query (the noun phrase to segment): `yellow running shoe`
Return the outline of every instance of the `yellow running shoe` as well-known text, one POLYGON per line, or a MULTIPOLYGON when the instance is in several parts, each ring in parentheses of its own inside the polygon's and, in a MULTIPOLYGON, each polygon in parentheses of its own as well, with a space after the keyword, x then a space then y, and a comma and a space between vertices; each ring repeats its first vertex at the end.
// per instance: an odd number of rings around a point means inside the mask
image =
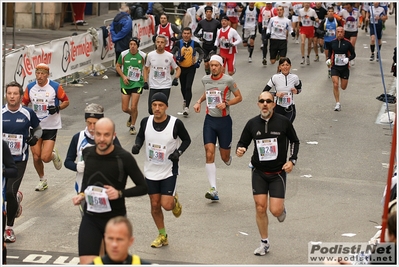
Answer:
POLYGON ((176 193, 174 197, 175 202, 175 206, 172 211, 173 215, 177 218, 181 215, 182 211, 182 206, 178 200, 178 194, 176 193))
POLYGON ((163 246, 167 246, 168 244, 167 234, 166 236, 159 234, 157 238, 151 243, 151 247, 156 248, 162 247, 163 246))

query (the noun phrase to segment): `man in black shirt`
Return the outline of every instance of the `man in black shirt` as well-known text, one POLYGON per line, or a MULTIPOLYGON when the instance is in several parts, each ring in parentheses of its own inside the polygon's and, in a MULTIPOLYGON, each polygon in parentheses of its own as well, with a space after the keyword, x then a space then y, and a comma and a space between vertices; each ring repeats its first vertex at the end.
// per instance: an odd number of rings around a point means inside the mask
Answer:
POLYGON ((285 221, 286 213, 284 202, 286 187, 286 174, 291 172, 296 162, 299 149, 299 141, 294 128, 289 119, 280 114, 273 112, 275 104, 273 95, 269 92, 262 92, 258 98, 258 103, 261 113, 248 121, 244 128, 237 146, 236 155, 242 158, 252 140, 254 143, 254 151, 251 160, 252 168, 252 186, 253 196, 256 207, 256 220, 261 238, 260 247, 255 250, 254 254, 258 256, 262 256, 269 252, 270 246, 268 238, 268 221, 267 210, 268 206, 271 213, 281 222, 285 221), (291 142, 291 154, 287 162, 287 157, 288 147, 291 142))
POLYGON ((147 194, 147 187, 142 173, 135 160, 131 154, 119 146, 115 146, 113 142, 116 136, 114 122, 108 118, 100 118, 95 125, 95 135, 94 133, 95 146, 85 148, 83 151, 84 168, 82 184, 79 194, 72 198, 74 205, 79 205, 82 200, 85 199, 84 213, 79 230, 78 244, 79 250, 80 264, 87 264, 92 262, 95 257, 99 255, 100 248, 104 233, 105 227, 109 219, 118 216, 126 216, 125 197, 141 196, 147 194), (136 186, 125 189, 128 175, 136 186))

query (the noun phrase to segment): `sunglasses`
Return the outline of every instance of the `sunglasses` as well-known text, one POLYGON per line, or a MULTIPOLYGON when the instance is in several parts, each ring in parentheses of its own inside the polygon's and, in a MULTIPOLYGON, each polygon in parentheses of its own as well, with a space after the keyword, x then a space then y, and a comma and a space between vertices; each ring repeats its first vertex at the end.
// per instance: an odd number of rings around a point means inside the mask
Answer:
POLYGON ((265 102, 268 104, 274 102, 273 100, 269 99, 259 99, 258 102, 262 104, 265 102))

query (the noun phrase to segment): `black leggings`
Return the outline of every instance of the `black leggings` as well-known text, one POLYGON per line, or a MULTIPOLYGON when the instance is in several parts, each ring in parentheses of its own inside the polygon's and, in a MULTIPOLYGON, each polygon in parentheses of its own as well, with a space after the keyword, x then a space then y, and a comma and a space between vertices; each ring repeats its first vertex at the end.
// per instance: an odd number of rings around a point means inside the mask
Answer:
POLYGON ((99 255, 100 250, 105 230, 105 226, 110 218, 106 218, 90 215, 85 213, 82 219, 79 230, 78 239, 78 248, 79 256, 99 255))
POLYGON ((12 226, 14 225, 15 217, 17 213, 18 208, 18 204, 16 196, 23 178, 26 169, 27 163, 27 161, 18 161, 20 162, 16 162, 17 170, 18 170, 17 177, 15 178, 10 178, 7 180, 6 187, 7 215, 7 226, 12 226))
POLYGON ((181 70, 180 80, 181 86, 181 92, 186 104, 186 107, 189 107, 192 99, 192 86, 196 71, 196 66, 192 66, 187 68, 182 67, 181 70))
POLYGON ((294 122, 296 115, 296 110, 295 105, 291 105, 287 108, 281 107, 283 106, 276 105, 274 109, 276 113, 283 115, 288 118, 291 122, 292 123, 294 122))

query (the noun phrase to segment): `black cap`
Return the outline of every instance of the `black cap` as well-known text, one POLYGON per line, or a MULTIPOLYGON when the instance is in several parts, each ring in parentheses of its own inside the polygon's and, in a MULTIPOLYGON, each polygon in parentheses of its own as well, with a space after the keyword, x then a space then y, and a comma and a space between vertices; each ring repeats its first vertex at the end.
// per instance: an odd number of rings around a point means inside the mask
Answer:
POLYGON ((205 12, 208 10, 212 11, 213 13, 213 8, 211 6, 207 6, 204 8, 205 12))
POLYGON ((230 21, 229 17, 227 16, 223 16, 221 20, 225 19, 226 20, 230 21))
POLYGON ((162 102, 168 106, 168 101, 167 97, 164 93, 160 92, 158 92, 153 95, 151 99, 151 103, 155 102, 153 101, 158 101, 162 102))

